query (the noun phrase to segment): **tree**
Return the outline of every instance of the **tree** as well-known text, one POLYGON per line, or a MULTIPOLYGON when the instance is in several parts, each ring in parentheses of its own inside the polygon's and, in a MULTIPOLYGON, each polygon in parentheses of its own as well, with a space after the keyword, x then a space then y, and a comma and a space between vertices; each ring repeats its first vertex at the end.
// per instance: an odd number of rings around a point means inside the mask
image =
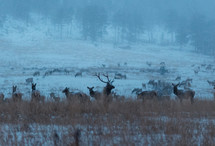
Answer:
POLYGON ((104 8, 96 5, 87 5, 89 6, 85 6, 82 10, 79 20, 81 24, 81 32, 84 39, 88 39, 88 38, 92 40, 92 41, 96 41, 99 39, 97 38, 102 38, 106 30, 107 22, 107 14, 104 8))
POLYGON ((141 11, 140 12, 137 8, 136 10, 134 9, 125 8, 116 12, 113 17, 113 25, 115 28, 116 34, 121 36, 116 38, 124 40, 126 40, 129 42, 134 42, 138 41, 138 38, 141 33, 143 33, 143 27, 144 25, 142 16, 141 11))
POLYGON ((208 54, 214 53, 215 45, 215 21, 213 20, 207 20, 205 16, 201 15, 194 15, 192 19, 190 25, 190 30, 192 43, 194 47, 195 47, 198 52, 202 52, 208 54))
POLYGON ((188 39, 189 33, 189 24, 187 19, 181 18, 179 22, 178 20, 178 22, 176 30, 176 34, 175 38, 176 36, 176 41, 181 47, 189 42, 189 37, 188 39))
POLYGON ((177 26, 179 22, 179 17, 178 13, 174 10, 171 10, 167 11, 167 12, 165 20, 164 18, 166 27, 168 29, 170 34, 171 34, 171 41, 173 44, 175 36, 174 35, 177 29, 177 26))

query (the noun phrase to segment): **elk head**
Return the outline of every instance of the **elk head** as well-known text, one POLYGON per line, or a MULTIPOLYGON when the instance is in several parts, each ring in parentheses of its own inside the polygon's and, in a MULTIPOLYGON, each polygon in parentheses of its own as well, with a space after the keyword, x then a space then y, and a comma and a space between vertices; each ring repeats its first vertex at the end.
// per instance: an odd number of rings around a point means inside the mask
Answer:
POLYGON ((36 90, 36 83, 34 84, 33 82, 32 85, 32 91, 35 91, 36 90))
POLYGON ((63 94, 64 92, 67 97, 69 94, 69 88, 67 86, 62 92, 63 94))
POLYGON ((17 86, 13 86, 12 91, 12 93, 15 93, 16 92, 17 86))
POLYGON ((93 91, 94 87, 86 87, 89 89, 90 95, 94 95, 95 93, 94 89, 93 91))
POLYGON ((97 77, 98 77, 98 78, 101 82, 106 83, 106 85, 103 91, 103 92, 105 95, 109 95, 111 92, 111 90, 115 88, 112 84, 114 82, 114 78, 113 80, 110 80, 108 74, 107 75, 103 74, 103 76, 107 78, 107 81, 104 81, 102 78, 101 80, 100 73, 99 73, 94 75, 97 77))
POLYGON ((178 95, 178 88, 177 88, 180 83, 176 84, 176 85, 172 83, 173 87, 173 91, 175 95, 178 95))

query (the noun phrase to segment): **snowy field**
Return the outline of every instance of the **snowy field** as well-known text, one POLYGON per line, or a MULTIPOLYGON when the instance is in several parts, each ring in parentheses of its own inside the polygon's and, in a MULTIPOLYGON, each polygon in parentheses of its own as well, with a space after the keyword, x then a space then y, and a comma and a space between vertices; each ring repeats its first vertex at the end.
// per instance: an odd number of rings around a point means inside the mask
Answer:
MULTIPOLYGON (((37 84, 37 89, 49 100, 51 91, 65 100, 65 95, 61 92, 65 87, 69 87, 72 91, 81 91, 89 95, 88 86, 95 86, 95 89, 101 91, 105 85, 93 75, 98 72, 108 73, 112 80, 117 72, 126 76, 126 79, 115 79, 113 83, 115 87, 113 91, 117 94, 135 99, 136 95, 131 93, 134 88, 142 88, 142 90, 153 90, 152 86, 148 85, 149 80, 162 81, 170 84, 184 81, 192 78, 191 89, 195 90, 196 94, 195 98, 203 99, 213 99, 213 86, 209 85, 207 80, 212 81, 215 73, 214 58, 212 57, 195 53, 191 47, 180 48, 176 46, 140 45, 122 45, 114 46, 108 43, 95 43, 79 40, 63 40, 63 41, 51 39, 44 41, 11 41, 8 39, 1 39, 0 54, 0 92, 4 93, 6 98, 10 98, 12 93, 12 86, 17 85, 20 92, 24 94, 24 99, 30 100, 31 90, 31 83, 27 83, 25 79, 33 78, 33 82, 37 84), (161 74, 160 68, 164 63, 161 62, 165 62, 166 73, 161 74), (75 76, 76 74, 82 72, 82 76, 75 76), (141 85, 146 83, 146 89, 141 85), (177 76, 182 78, 176 80, 177 76)), ((208 101, 199 101, 196 99, 196 103, 192 107, 189 101, 182 104, 180 102, 173 100, 162 103, 144 103, 134 100, 130 102, 124 101, 121 103, 114 102, 110 104, 108 109, 104 109, 103 104, 95 102, 93 106, 87 110, 88 106, 76 104, 71 105, 66 103, 62 100, 59 107, 57 103, 46 103, 42 104, 38 103, 32 106, 30 102, 12 103, 0 103, 0 108, 1 122, 0 129, 2 138, 0 144, 3 145, 69 145, 75 142, 74 134, 76 129, 81 129, 80 145, 124 145, 128 144, 141 145, 207 145, 214 144, 214 107, 214 102, 208 101)), ((175 100, 175 95, 171 92, 171 98, 175 100)))
MULTIPOLYGON (((166 145, 196 145, 215 144, 210 142, 215 141, 214 138, 206 138, 209 131, 211 130, 207 129, 212 125, 211 123, 212 121, 214 125, 214 120, 203 119, 197 122, 189 122, 184 119, 183 122, 189 124, 191 123, 195 125, 193 129, 187 133, 195 135, 193 137, 187 136, 187 138, 184 137, 185 135, 171 133, 171 130, 167 128, 162 131, 158 126, 149 127, 142 125, 136 125, 136 123, 130 123, 129 121, 123 125, 113 126, 103 124, 95 126, 87 125, 66 126, 60 125, 51 125, 31 124, 27 125, 19 124, 21 125, 5 124, 1 125, 1 145, 12 145, 16 144, 21 145, 55 145, 56 142, 59 145, 70 145, 75 143, 75 140, 73 136, 77 128, 81 129, 80 145, 122 145, 126 144, 143 145, 155 145, 159 144, 166 145), (57 133, 58 138, 54 137, 57 133), (198 126, 203 129, 197 128, 198 126)), ((170 119, 165 117, 161 117, 163 118, 148 119, 150 122, 158 120, 163 123, 176 120, 178 119, 170 119)), ((182 129, 180 130, 186 130, 180 126, 182 129)))
POLYGON ((153 145, 214 145, 215 141, 215 133, 214 108, 215 103, 207 100, 197 101, 192 105, 188 102, 180 103, 174 100, 163 102, 149 101, 145 103, 139 102, 135 100, 127 100, 119 102, 113 102, 109 104, 108 108, 105 108, 102 102, 98 103, 96 102, 89 104, 83 104, 63 102, 57 103, 52 102, 40 103, 22 102, 5 104, 7 103, 0 103, 0 114, 1 118, 0 131, 0 145, 53 145, 57 146, 74 144, 76 140, 76 131, 79 130, 78 140, 80 145, 153 145))
MULTIPOLYGON (((0 92, 4 93, 6 97, 11 97, 12 87, 13 85, 17 85, 20 92, 24 93, 25 98, 29 99, 32 84, 26 83, 26 79, 33 77, 34 82, 37 83, 37 89, 44 95, 48 97, 51 92, 53 92, 63 98, 62 90, 66 87, 68 87, 72 90, 82 91, 88 94, 87 86, 95 86, 97 90, 101 91, 105 84, 100 82, 94 75, 95 72, 108 73, 110 78, 114 78, 115 73, 119 73, 126 76, 126 79, 115 79, 113 84, 116 88, 113 91, 120 95, 131 96, 135 97, 135 95, 131 93, 134 88, 142 88, 142 83, 148 83, 149 80, 159 80, 171 83, 177 83, 189 78, 193 79, 190 88, 196 91, 196 98, 212 99, 213 95, 213 87, 208 84, 207 80, 213 81, 215 72, 214 59, 213 57, 197 54, 189 47, 180 48, 172 46, 165 47, 153 45, 119 45, 114 47, 112 44, 102 43, 94 43, 78 40, 65 40, 63 41, 55 40, 20 42, 14 42, 2 39, 0 49, 0 85, 1 87, 0 92), (163 75, 159 71, 162 62, 165 62, 165 68, 169 71, 163 75), (82 76, 74 77, 77 72, 82 72, 82 76), (34 72, 39 72, 39 75, 33 76, 34 72), (175 79, 180 76, 180 80, 175 79), (49 72, 55 70, 56 71, 51 73, 49 72)), ((150 86, 146 86, 146 90, 151 90, 150 86)), ((174 98, 174 94, 170 95, 174 98)))
POLYGON ((116 1, 88 0, 23 0, 19 1, 11 0, 0 0, 0 106, 0 146, 11 146, 15 145, 28 146, 101 146, 123 145, 152 146, 215 146, 215 47, 215 20, 214 14, 215 6, 214 0, 203 1, 197 0, 193 5, 193 1, 181 0, 168 0, 164 2, 156 0, 120 0, 116 1), (187 92, 182 92, 175 89, 173 94, 173 86, 185 91, 192 90, 187 92), (36 88, 34 93, 32 83, 36 83, 36 88), (90 97, 89 90, 93 88, 96 92, 92 92, 90 97), (110 82, 114 90, 109 91, 110 82), (185 100, 187 94, 190 100, 185 100))

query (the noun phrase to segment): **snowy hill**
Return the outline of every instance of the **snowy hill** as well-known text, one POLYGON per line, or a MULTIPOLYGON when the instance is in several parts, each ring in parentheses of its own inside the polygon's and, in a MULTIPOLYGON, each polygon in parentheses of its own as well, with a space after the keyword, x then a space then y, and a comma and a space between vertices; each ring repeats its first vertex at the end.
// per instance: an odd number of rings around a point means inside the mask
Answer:
MULTIPOLYGON (((11 95, 12 85, 17 85, 19 91, 24 93, 27 98, 29 97, 31 89, 31 85, 26 83, 27 78, 33 77, 34 81, 38 84, 38 88, 43 94, 48 96, 50 92, 54 92, 60 96, 64 96, 61 92, 66 86, 71 88, 80 90, 88 94, 87 86, 93 86, 97 87, 97 90, 101 90, 105 85, 98 80, 93 74, 97 72, 109 73, 110 77, 113 78, 115 73, 125 74, 128 78, 114 81, 115 88, 115 92, 121 95, 132 96, 131 91, 135 88, 141 88, 143 83, 148 83, 149 80, 160 80, 171 83, 177 83, 191 77, 193 80, 190 88, 196 91, 196 97, 203 98, 212 98, 213 87, 208 84, 206 80, 213 80, 215 66, 213 66, 214 58, 207 56, 194 53, 191 48, 167 47, 147 45, 133 45, 129 46, 123 45, 116 47, 108 43, 101 43, 93 44, 87 41, 75 40, 70 40, 58 41, 49 39, 44 41, 34 41, 30 44, 14 44, 8 41, 1 40, 0 69, 0 92, 4 92, 8 98, 11 95), (169 71, 163 75, 156 71, 160 69, 161 62, 165 62, 165 68, 169 71), (76 72, 82 72, 82 77, 75 77, 76 72), (55 69, 59 69, 46 76, 44 76, 48 71, 52 71, 55 69), (40 72, 40 76, 32 76, 36 72, 40 72), (181 80, 174 80, 180 75, 181 80), (210 65, 210 69, 206 67, 210 65), (70 72, 63 72, 67 70, 70 72), (196 69, 198 73, 195 73, 196 69)), ((151 90, 148 85, 145 90, 151 90)))

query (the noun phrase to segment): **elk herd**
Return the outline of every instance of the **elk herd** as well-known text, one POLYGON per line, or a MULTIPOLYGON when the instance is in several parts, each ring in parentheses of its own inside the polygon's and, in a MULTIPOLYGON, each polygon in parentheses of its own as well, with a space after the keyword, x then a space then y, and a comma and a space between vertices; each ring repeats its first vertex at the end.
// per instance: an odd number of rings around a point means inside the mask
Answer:
MULTIPOLYGON (((157 90, 146 91, 142 91, 142 89, 136 88, 132 91, 132 93, 136 93, 137 100, 143 100, 141 101, 152 100, 170 100, 170 95, 169 93, 173 93, 180 101, 181 102, 184 100, 189 100, 192 105, 194 102, 195 91, 194 91, 190 89, 186 89, 182 90, 177 88, 182 85, 186 85, 188 81, 189 82, 193 80, 187 78, 186 82, 182 82, 177 84, 169 84, 167 85, 159 81, 157 82, 153 81, 155 80, 150 80, 147 84, 152 86, 157 90), (169 94, 161 94, 163 93, 167 93, 169 94), (160 88, 163 86, 165 88, 160 88)), ((66 95, 66 100, 74 102, 85 103, 91 102, 91 98, 97 101, 102 99, 107 102, 111 102, 114 98, 116 99, 120 97, 111 91, 116 87, 113 84, 114 80, 109 78, 108 74, 103 74, 97 73, 93 75, 98 78, 98 80, 105 84, 105 87, 104 87, 102 92, 96 91, 94 90, 94 86, 90 87, 86 86, 89 91, 89 96, 86 94, 82 92, 76 92, 70 91, 69 87, 65 87, 65 89, 61 92, 66 95)), ((17 92, 17 86, 12 86, 12 98, 3 98, 5 97, 3 93, 0 93, 0 101, 9 102, 11 101, 16 102, 22 101, 22 97, 23 93, 17 92)), ((45 102, 45 96, 41 95, 40 91, 36 89, 36 83, 32 83, 31 86, 31 101, 38 102, 42 103, 45 102)), ((57 96, 56 97, 54 93, 50 93, 50 97, 56 102, 60 102, 61 98, 57 96)), ((215 83, 210 81, 207 83, 215 85, 215 83)), ((146 88, 146 84, 142 84, 142 88, 146 88)))

